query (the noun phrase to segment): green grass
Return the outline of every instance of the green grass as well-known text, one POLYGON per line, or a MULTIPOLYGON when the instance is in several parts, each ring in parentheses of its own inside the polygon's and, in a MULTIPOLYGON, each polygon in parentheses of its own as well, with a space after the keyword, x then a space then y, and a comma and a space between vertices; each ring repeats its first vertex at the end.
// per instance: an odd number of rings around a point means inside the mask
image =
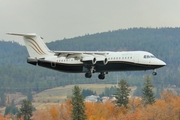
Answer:
MULTIPOLYGON (((64 102, 67 98, 67 96, 71 96, 72 94, 72 90, 74 86, 75 85, 69 85, 62 87, 58 87, 50 89, 45 90, 37 94, 33 95, 34 103, 33 101, 33 105, 37 108, 35 109, 42 109, 54 104, 60 104, 64 102)), ((101 94, 104 90, 105 87, 110 87, 115 85, 113 84, 79 84, 78 86, 82 89, 89 89, 97 93, 97 94, 101 94)))
MULTIPOLYGON (((69 85, 64 87, 59 87, 46 90, 39 93, 33 96, 35 101, 35 103, 40 103, 51 102, 49 103, 55 102, 59 102, 57 103, 61 102, 60 103, 65 101, 67 97, 67 96, 71 96, 72 94, 72 88, 75 86, 73 85, 69 85)), ((98 94, 102 93, 103 92, 105 87, 110 87, 115 85, 111 84, 79 84, 78 86, 82 89, 89 89, 97 93, 98 94)))

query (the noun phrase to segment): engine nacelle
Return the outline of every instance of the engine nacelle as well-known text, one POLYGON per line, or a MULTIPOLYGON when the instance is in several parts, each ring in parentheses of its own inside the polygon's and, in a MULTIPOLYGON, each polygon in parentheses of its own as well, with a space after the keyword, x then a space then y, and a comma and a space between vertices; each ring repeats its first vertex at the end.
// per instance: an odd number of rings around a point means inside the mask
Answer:
POLYGON ((97 62, 95 63, 98 65, 106 65, 108 63, 108 59, 103 56, 99 56, 101 57, 96 57, 97 62))
POLYGON ((83 61, 83 63, 88 65, 92 65, 96 64, 96 58, 92 56, 85 56, 87 57, 83 57, 81 60, 82 63, 83 61))

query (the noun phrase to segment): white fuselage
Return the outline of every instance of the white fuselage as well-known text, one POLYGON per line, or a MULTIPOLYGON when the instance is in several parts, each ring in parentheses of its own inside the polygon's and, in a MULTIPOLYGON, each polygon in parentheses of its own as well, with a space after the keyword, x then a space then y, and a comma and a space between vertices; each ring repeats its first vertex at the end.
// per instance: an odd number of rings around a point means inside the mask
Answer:
MULTIPOLYGON (((107 58, 107 64, 105 65, 98 65, 98 62, 92 66, 95 66, 95 70, 97 68, 96 72, 101 72, 118 71, 137 70, 144 70, 155 69, 166 65, 167 64, 157 58, 152 54, 148 52, 142 51, 132 51, 114 52, 106 52, 105 50, 105 58, 107 58), (102 70, 101 68, 102 66, 102 70)), ((44 63, 46 61, 50 62, 52 69, 56 69, 57 66, 60 65, 62 66, 62 70, 60 66, 57 70, 65 72, 85 72, 89 71, 87 69, 83 69, 84 65, 84 62, 81 61, 81 59, 72 58, 53 56, 49 56, 44 59, 44 63), (75 70, 70 68, 68 69, 64 69, 63 71, 63 66, 65 67, 69 66, 68 67, 72 66, 73 67, 77 65, 78 66, 82 66, 82 68, 81 70, 73 71, 75 70)), ((93 54, 92 55, 93 57, 93 54)))
MULTIPOLYGON (((127 51, 121 52, 99 51, 52 51, 48 49, 48 48, 39 35, 32 33, 28 34, 14 33, 8 33, 9 35, 13 35, 22 36, 24 39, 24 41, 30 57, 27 60, 28 63, 35 65, 37 65, 51 69, 60 71, 65 72, 76 73, 80 73, 84 72, 86 78, 91 78, 92 74, 93 73, 98 72, 100 73, 98 77, 100 79, 104 79, 106 74, 111 71, 124 71, 145 70, 154 70, 157 68, 158 68, 162 67, 166 65, 166 63, 157 58, 152 54, 148 52, 142 51, 127 51)), ((154 71, 153 74, 156 75, 156 72, 154 71)))

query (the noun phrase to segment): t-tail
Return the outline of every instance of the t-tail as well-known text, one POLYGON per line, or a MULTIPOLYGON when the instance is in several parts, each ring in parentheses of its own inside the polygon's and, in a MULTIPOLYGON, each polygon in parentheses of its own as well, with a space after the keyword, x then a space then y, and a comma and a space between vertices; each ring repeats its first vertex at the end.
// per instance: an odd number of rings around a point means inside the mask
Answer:
POLYGON ((36 33, 26 34, 12 33, 8 33, 6 34, 13 35, 22 36, 24 39, 25 44, 28 52, 29 54, 29 58, 27 60, 28 63, 35 65, 37 64, 37 60, 42 58, 46 58, 44 57, 55 54, 51 51, 49 49, 44 42, 40 36, 35 34, 36 33))
POLYGON ((30 57, 33 58, 42 58, 48 55, 54 54, 53 53, 53 52, 49 50, 49 49, 44 42, 40 36, 33 33, 31 34, 23 34, 13 33, 9 33, 7 34, 12 35, 23 36, 26 47, 30 57))

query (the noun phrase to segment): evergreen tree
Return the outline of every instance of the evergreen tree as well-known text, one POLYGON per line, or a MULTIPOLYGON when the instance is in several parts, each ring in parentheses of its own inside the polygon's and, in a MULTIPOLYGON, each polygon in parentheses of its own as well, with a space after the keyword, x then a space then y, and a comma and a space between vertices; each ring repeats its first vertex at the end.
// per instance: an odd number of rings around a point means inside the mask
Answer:
POLYGON ((27 100, 32 101, 33 100, 33 96, 30 90, 29 90, 27 94, 27 100))
POLYGON ((123 106, 127 108, 127 105, 129 101, 129 98, 128 97, 131 90, 129 87, 128 83, 124 80, 123 79, 119 81, 121 82, 118 83, 117 91, 116 100, 117 98, 116 104, 119 106, 125 105, 123 106))
POLYGON ((142 100, 144 105, 151 104, 152 104, 156 101, 155 100, 154 94, 152 88, 153 90, 153 85, 151 83, 151 79, 147 74, 146 79, 146 83, 145 81, 144 86, 142 90, 143 94, 143 99, 142 100))
POLYGON ((24 119, 25 120, 30 120, 32 116, 33 107, 31 101, 27 100, 24 99, 22 102, 21 108, 18 110, 17 117, 19 118, 23 117, 24 119))
POLYGON ((91 95, 95 95, 96 93, 89 89, 83 89, 82 91, 82 95, 84 98, 91 95))
POLYGON ((15 105, 14 100, 12 100, 11 104, 7 106, 6 106, 4 115, 6 116, 7 114, 11 114, 15 115, 17 113, 18 109, 15 105))
POLYGON ((85 120, 86 119, 85 108, 84 99, 81 93, 81 89, 77 86, 75 85, 72 91, 73 93, 72 99, 71 103, 73 107, 72 112, 72 119, 75 120, 85 120))
POLYGON ((117 92, 117 88, 114 86, 109 87, 111 88, 105 87, 104 92, 102 92, 99 96, 101 97, 106 96, 111 97, 111 96, 116 94, 117 92))
POLYGON ((5 106, 6 104, 6 94, 5 96, 4 92, 0 92, 0 106, 5 106))

